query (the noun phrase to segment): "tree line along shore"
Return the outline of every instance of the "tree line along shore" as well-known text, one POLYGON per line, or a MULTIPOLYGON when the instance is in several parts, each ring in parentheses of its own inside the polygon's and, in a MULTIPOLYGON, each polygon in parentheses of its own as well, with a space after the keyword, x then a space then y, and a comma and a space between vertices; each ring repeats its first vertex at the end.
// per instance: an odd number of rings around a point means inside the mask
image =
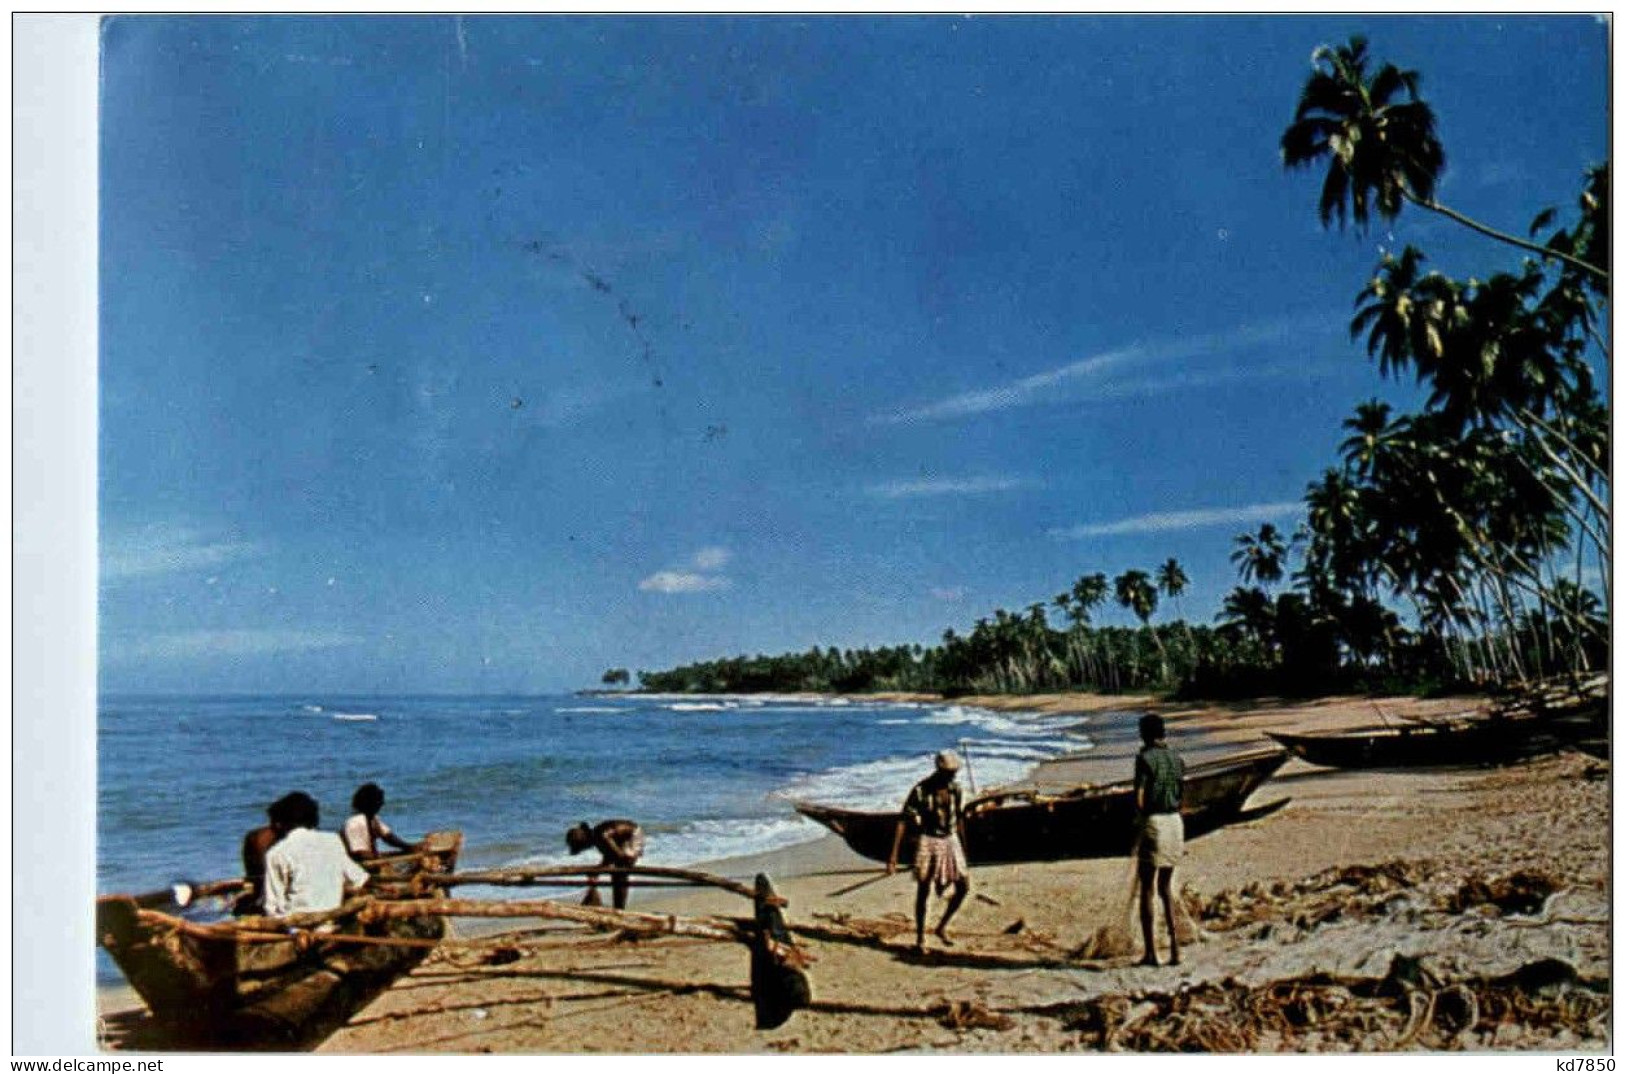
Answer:
MULTIPOLYGON (((1357 295, 1350 329, 1383 379, 1414 379, 1426 401, 1410 414, 1372 397, 1346 418, 1338 458, 1305 486, 1302 525, 1286 535, 1270 523, 1234 539, 1240 584, 1224 597, 1215 624, 1151 623, 1163 598, 1176 605, 1190 582, 1177 560, 1117 575, 1083 574, 1065 591, 1017 610, 996 609, 963 634, 949 628, 938 643, 739 656, 636 674, 643 689, 658 691, 922 690, 944 693, 1156 689, 1203 697, 1510 687, 1587 672, 1606 663, 1611 589, 1610 412, 1597 380, 1611 362, 1609 328, 1611 168, 1606 161, 1585 170, 1571 211, 1535 205, 1524 236, 1483 223, 1437 200, 1446 157, 1418 72, 1375 61, 1363 37, 1320 48, 1279 146, 1284 167, 1322 169, 1319 221, 1365 235, 1374 219, 1389 225, 1407 211, 1434 214, 1514 252, 1518 262, 1459 279, 1427 268, 1427 253, 1415 246, 1385 252, 1357 295), (1094 618, 1109 601, 1131 613, 1139 628, 1096 625, 1094 618)), ((629 684, 629 671, 611 667, 605 685, 629 684)))

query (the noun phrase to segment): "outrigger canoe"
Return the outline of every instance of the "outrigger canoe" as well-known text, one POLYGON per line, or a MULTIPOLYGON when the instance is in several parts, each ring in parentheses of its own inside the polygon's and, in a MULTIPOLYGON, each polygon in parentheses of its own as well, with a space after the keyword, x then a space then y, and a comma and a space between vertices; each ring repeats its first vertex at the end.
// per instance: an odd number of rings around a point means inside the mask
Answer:
POLYGON ((311 1049, 429 954, 446 932, 443 916, 395 918, 368 912, 397 898, 434 894, 437 889, 414 882, 416 877, 453 872, 461 847, 461 832, 432 832, 414 853, 381 858, 368 864, 374 894, 364 894, 332 912, 291 915, 285 918, 243 917, 205 924, 171 913, 204 898, 230 899, 248 890, 248 881, 230 880, 138 896, 109 894, 97 900, 97 937, 169 1038, 183 1047, 285 1050, 311 1049))
MULTIPOLYGON (((971 865, 1127 856, 1135 840, 1135 810, 1132 780, 1098 786, 1084 785, 1055 796, 1028 791, 993 791, 971 799, 965 806, 966 856, 971 865)), ((1243 809, 1249 796, 1287 761, 1289 755, 1282 750, 1269 749, 1190 766, 1185 773, 1183 810, 1187 838, 1198 837, 1230 823, 1262 816, 1285 805, 1285 798, 1251 811, 1243 809)), ((806 803, 793 803, 797 811, 837 833, 857 854, 884 863, 891 854, 899 813, 863 811, 806 803)), ((906 834, 898 861, 912 861, 914 840, 906 834)))
POLYGON ((1587 717, 1556 719, 1534 716, 1493 717, 1442 722, 1360 727, 1338 731, 1309 732, 1300 734, 1268 732, 1268 736, 1305 761, 1318 765, 1343 768, 1380 768, 1504 764, 1554 751, 1582 737, 1587 717))

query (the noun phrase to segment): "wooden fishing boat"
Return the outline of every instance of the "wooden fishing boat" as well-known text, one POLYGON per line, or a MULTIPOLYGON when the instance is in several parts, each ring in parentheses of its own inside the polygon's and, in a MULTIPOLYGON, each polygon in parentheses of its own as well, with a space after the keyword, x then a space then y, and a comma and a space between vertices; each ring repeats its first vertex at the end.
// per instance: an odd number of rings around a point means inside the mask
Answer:
MULTIPOLYGON (((1136 831, 1132 780, 1097 786, 1085 785, 1055 796, 1026 791, 993 791, 974 798, 965 805, 966 856, 971 865, 1125 856, 1132 851, 1136 831)), ((1245 800, 1289 758, 1286 752, 1269 749, 1190 766, 1185 773, 1183 811, 1187 839, 1197 837, 1230 823, 1265 815, 1285 805, 1285 798, 1252 811, 1244 811, 1245 800)), ((796 810, 840 835, 854 851, 872 860, 885 862, 891 854, 899 812, 862 811, 795 802, 796 810)), ((913 839, 906 834, 898 857, 901 864, 913 860, 913 839)))
POLYGON ((1416 767, 1503 764, 1554 751, 1573 739, 1585 724, 1570 717, 1561 720, 1523 715, 1519 717, 1494 717, 1438 722, 1419 722, 1297 734, 1269 732, 1270 737, 1297 756, 1315 765, 1344 768, 1416 767))
POLYGON ((438 889, 418 882, 419 877, 452 872, 461 848, 461 832, 432 832, 414 853, 381 858, 368 863, 373 893, 351 900, 336 911, 290 915, 284 918, 244 917, 211 922, 192 920, 177 913, 206 899, 228 900, 250 889, 247 880, 231 880, 140 895, 107 895, 97 901, 97 937, 160 1025, 164 1037, 181 1047, 292 1050, 312 1048, 428 955, 445 933, 445 918, 430 916, 396 918, 377 914, 376 908, 408 896, 430 894, 438 889))

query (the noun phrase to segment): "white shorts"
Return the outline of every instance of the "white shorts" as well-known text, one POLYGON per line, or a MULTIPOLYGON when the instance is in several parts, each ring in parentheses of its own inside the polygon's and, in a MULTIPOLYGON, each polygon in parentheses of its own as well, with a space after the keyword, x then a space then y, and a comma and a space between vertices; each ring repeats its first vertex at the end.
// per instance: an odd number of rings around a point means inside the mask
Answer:
POLYGON ((1178 813, 1159 813, 1147 815, 1143 820, 1138 845, 1138 858, 1140 862, 1160 868, 1174 868, 1182 858, 1184 837, 1182 816, 1178 813))

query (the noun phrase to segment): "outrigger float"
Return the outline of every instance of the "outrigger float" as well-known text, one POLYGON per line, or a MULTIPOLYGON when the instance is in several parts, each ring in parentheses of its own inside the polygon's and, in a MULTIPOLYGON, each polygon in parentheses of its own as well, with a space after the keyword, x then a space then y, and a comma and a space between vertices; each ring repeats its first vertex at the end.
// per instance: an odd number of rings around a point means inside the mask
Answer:
POLYGON ((673 935, 743 943, 750 949, 750 988, 758 1029, 776 1028, 811 1001, 806 952, 796 944, 784 916, 785 903, 764 874, 751 885, 696 871, 654 867, 570 867, 454 872, 463 839, 460 832, 436 832, 425 838, 418 851, 365 863, 373 878, 366 893, 331 911, 276 918, 253 916, 205 922, 181 917, 181 912, 216 899, 224 906, 253 887, 246 879, 182 886, 142 895, 108 895, 97 899, 97 937, 148 1008, 167 1042, 179 1048, 304 1051, 315 1047, 437 948, 481 944, 447 936, 450 918, 546 919, 642 937, 673 935), (545 899, 511 900, 452 898, 451 889, 461 886, 581 888, 620 874, 638 888, 708 886, 751 899, 752 917, 690 916, 617 910, 545 899))

